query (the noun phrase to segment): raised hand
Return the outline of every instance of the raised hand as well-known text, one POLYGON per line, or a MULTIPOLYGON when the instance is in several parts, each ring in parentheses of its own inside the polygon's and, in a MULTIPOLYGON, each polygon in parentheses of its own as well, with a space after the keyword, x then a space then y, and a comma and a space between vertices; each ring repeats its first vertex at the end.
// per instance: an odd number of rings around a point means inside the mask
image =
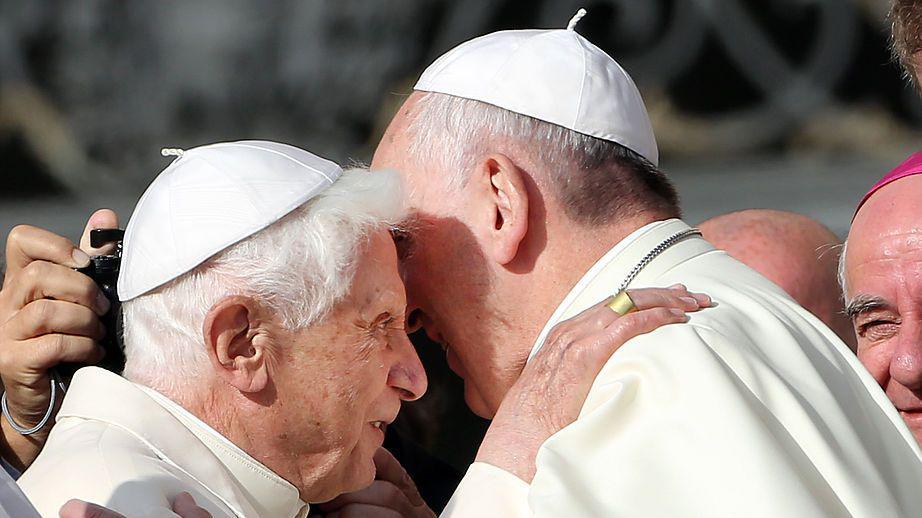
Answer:
POLYGON ((497 466, 529 482, 534 478, 535 458, 539 448, 550 436, 576 420, 594 380, 614 352, 630 339, 668 324, 688 322, 687 313, 711 306, 712 302, 708 296, 689 292, 683 285, 677 285, 664 289, 656 288, 627 290, 638 311, 621 316, 607 306, 608 300, 603 301, 580 314, 554 327, 542 348, 526 366, 518 379, 503 400, 478 452, 476 460, 497 466))
MULTIPOLYGON (((103 357, 103 351, 96 343, 106 333, 98 318, 109 310, 110 303, 89 277, 72 269, 89 265, 89 255, 101 252, 87 248, 83 251, 65 238, 35 227, 18 225, 9 235, 6 248, 7 269, 0 295, 0 372, 11 416, 20 427, 28 428, 37 425, 46 414, 50 401, 51 385, 48 370, 61 362, 96 363, 103 357)), ((19 469, 27 467, 37 455, 43 445, 53 419, 36 433, 26 436, 18 434, 4 418, 0 418, 0 425, 6 440, 1 443, 3 458, 19 469)), ((93 228, 109 228, 117 226, 117 218, 112 211, 100 210, 90 218, 84 236, 93 228)))

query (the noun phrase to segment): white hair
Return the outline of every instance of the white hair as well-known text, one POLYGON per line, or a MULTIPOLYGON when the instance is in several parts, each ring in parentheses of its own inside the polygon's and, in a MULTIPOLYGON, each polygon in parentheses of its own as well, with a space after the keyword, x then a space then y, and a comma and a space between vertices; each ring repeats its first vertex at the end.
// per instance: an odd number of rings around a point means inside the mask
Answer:
POLYGON ((551 169, 566 168, 572 155, 583 143, 583 135, 560 126, 548 123, 482 102, 443 94, 427 92, 422 95, 417 104, 417 112, 410 124, 409 131, 413 138, 409 152, 423 163, 439 163, 448 171, 448 180, 453 187, 459 188, 466 183, 467 177, 464 173, 474 168, 478 158, 489 152, 488 145, 497 143, 497 139, 530 139, 550 145, 536 146, 537 159, 551 169))
POLYGON ((185 380, 194 379, 207 362, 202 328, 206 313, 220 300, 233 295, 248 295, 267 305, 289 330, 302 329, 322 319, 349 291, 355 271, 355 260, 360 247, 372 232, 398 224, 404 217, 401 183, 396 173, 387 171, 371 173, 364 169, 349 169, 325 191, 269 227, 222 251, 195 269, 154 291, 124 303, 123 308, 126 363, 124 376, 133 381, 171 392, 185 380))
POLYGON ((544 182, 555 191, 570 216, 576 220, 592 224, 610 222, 617 214, 646 209, 662 209, 671 215, 678 215, 678 199, 672 184, 653 164, 632 150, 613 142, 583 134, 567 128, 482 102, 440 93, 423 92, 417 101, 407 131, 410 138, 409 153, 419 164, 437 164, 445 174, 449 188, 459 189, 465 185, 470 173, 489 152, 498 151, 521 158, 525 156, 540 169, 535 176, 538 182, 544 182))

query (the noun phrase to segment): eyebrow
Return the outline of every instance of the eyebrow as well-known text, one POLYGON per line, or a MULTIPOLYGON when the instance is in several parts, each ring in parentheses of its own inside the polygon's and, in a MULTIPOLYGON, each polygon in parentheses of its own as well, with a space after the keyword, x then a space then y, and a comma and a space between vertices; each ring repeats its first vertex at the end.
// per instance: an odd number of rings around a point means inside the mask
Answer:
POLYGON ((855 297, 852 301, 847 304, 845 311, 846 317, 853 318, 858 315, 873 310, 889 307, 890 305, 887 301, 880 297, 861 294, 855 297))

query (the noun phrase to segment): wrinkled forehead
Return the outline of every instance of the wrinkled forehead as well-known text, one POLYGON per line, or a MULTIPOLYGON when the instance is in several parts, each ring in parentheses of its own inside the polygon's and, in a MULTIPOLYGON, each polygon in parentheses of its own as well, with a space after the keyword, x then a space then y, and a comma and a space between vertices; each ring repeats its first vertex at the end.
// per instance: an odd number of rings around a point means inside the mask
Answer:
POLYGON ((922 221, 917 222, 901 221, 889 225, 878 222, 872 225, 854 227, 849 237, 845 265, 845 277, 848 298, 860 294, 867 294, 892 299, 905 290, 922 291, 922 221))
POLYGON ((850 229, 848 241, 849 255, 854 251, 857 256, 881 254, 889 255, 911 251, 920 244, 918 236, 922 236, 922 175, 914 175, 897 180, 880 188, 869 198, 857 213, 850 229))
POLYGON ((856 216, 849 233, 844 265, 846 295, 851 298, 861 293, 890 297, 905 289, 922 289, 922 212, 919 201, 922 197, 922 175, 916 175, 892 182, 874 193, 861 208, 856 216))

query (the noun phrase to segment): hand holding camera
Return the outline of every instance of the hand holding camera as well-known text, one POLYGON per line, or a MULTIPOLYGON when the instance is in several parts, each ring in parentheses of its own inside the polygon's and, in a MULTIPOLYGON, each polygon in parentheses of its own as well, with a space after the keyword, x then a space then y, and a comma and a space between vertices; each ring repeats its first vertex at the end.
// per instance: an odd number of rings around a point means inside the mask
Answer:
MULTIPOLYGON (((92 279, 74 269, 91 266, 90 256, 113 254, 115 247, 92 248, 89 239, 91 229, 99 228, 115 228, 119 224, 113 211, 101 210, 93 214, 89 221, 79 248, 66 238, 35 227, 19 226, 9 235, 6 250, 7 269, 0 295, 0 376, 3 382, 10 417, 21 427, 30 428, 40 423, 47 413, 51 397, 51 369, 62 363, 94 364, 103 359, 105 353, 99 342, 107 335, 100 318, 111 310, 111 302, 92 279)), ((6 418, 0 418, 0 426, 6 440, 0 443, 2 457, 20 470, 29 465, 41 449, 51 425, 56 408, 52 408, 51 418, 41 429, 30 435, 24 436, 15 431, 6 418)))

